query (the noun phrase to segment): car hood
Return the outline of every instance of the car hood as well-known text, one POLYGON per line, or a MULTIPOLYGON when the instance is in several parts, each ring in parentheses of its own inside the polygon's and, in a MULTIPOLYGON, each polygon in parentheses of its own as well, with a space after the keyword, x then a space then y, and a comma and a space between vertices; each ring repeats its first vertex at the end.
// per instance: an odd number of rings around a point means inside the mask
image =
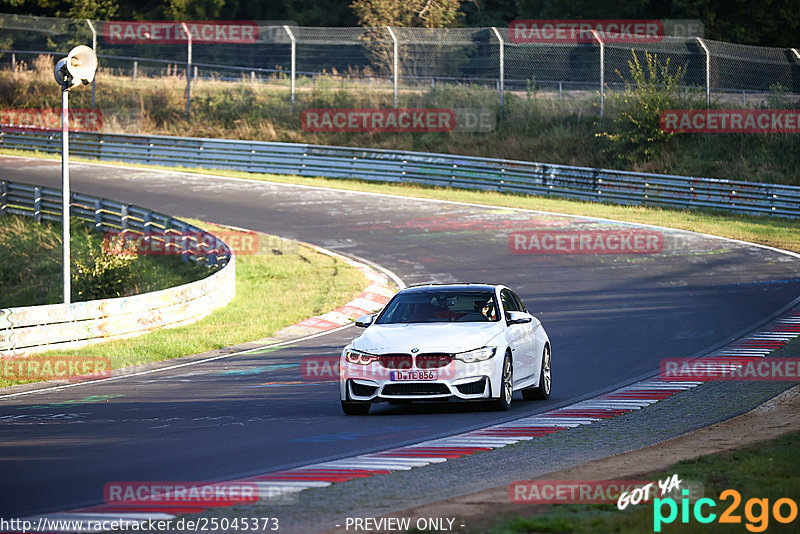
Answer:
POLYGON ((433 352, 443 352, 452 353, 468 351, 485 346, 502 331, 502 322, 487 323, 436 323, 372 325, 353 341, 352 347, 357 350, 376 354, 395 353, 410 353, 415 347, 420 353, 433 352))

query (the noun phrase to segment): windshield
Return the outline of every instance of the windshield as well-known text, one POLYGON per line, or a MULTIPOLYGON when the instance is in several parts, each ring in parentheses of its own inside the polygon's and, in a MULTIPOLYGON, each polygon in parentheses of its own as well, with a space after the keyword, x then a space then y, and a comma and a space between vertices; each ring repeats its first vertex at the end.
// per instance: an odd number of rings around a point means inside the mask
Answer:
POLYGON ((432 291, 402 293, 395 296, 388 304, 375 323, 380 324, 415 323, 462 322, 486 322, 498 320, 496 303, 492 292, 488 291, 432 291))

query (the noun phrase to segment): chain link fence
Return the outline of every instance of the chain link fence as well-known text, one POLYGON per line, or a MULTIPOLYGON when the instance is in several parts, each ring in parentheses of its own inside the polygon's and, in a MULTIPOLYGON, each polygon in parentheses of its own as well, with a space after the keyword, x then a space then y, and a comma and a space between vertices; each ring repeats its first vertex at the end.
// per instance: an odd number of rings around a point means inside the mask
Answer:
POLYGON ((302 27, 281 21, 243 23, 238 30, 213 29, 208 36, 193 22, 194 39, 190 64, 186 35, 176 29, 181 23, 133 23, 75 20, 0 14, 0 65, 4 68, 26 68, 37 55, 46 54, 61 57, 76 44, 91 44, 95 37, 102 74, 156 77, 176 74, 191 79, 246 80, 285 85, 294 103, 295 92, 316 88, 318 81, 334 79, 342 86, 371 86, 395 91, 395 105, 413 102, 413 94, 440 83, 484 86, 497 91, 497 100, 480 105, 503 105, 505 91, 521 93, 537 91, 559 98, 568 96, 598 100, 602 105, 604 93, 622 88, 629 79, 629 64, 635 53, 641 62, 645 52, 656 54, 660 64, 669 59, 672 67, 685 69, 683 83, 687 90, 702 90, 712 102, 749 106, 769 101, 771 95, 800 95, 800 53, 797 48, 787 49, 747 46, 688 37, 667 37, 650 44, 621 44, 601 41, 568 44, 512 42, 507 28, 336 28, 302 27))

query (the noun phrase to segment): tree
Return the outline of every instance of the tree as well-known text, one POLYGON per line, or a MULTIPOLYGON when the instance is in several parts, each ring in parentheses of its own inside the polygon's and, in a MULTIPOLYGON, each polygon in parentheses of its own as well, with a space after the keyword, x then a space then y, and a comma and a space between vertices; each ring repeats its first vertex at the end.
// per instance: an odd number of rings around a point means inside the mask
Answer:
POLYGON ((397 26, 404 27, 451 27, 459 25, 462 21, 464 16, 460 10, 463 0, 353 0, 351 6, 357 17, 360 25, 367 27, 397 26))

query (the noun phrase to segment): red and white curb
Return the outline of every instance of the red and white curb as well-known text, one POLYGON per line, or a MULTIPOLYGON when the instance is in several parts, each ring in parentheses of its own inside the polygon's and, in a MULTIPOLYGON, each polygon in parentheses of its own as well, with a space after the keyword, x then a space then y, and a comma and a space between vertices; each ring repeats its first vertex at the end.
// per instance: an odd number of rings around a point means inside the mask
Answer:
MULTIPOLYGON (((632 412, 699 385, 705 381, 666 380, 656 377, 638 382, 588 400, 546 412, 456 435, 426 441, 412 445, 236 480, 228 483, 256 484, 260 495, 273 499, 279 495, 290 495, 307 489, 325 487, 336 483, 420 467, 491 450, 632 412)), ((796 308, 754 332, 693 361, 714 365, 725 365, 728 370, 733 365, 745 365, 766 356, 800 335, 800 309, 796 308)), ((107 504, 26 519, 36 522, 43 517, 52 521, 93 521, 100 518, 135 522, 170 519, 180 514, 199 513, 209 507, 196 505, 176 506, 140 505, 134 506, 120 506, 107 504)))

